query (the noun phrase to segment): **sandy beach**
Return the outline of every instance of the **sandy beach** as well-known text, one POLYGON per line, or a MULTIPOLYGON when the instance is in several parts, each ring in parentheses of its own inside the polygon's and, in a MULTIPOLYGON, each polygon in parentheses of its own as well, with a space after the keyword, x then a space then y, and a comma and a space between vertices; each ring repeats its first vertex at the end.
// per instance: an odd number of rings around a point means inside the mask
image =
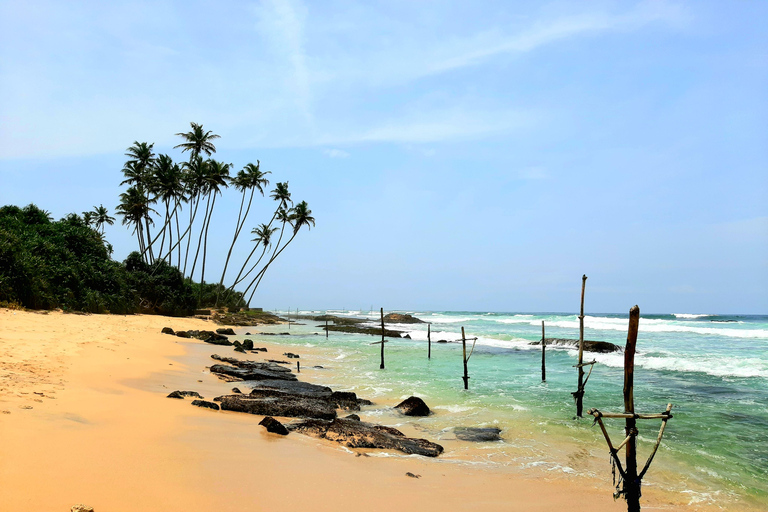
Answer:
MULTIPOLYGON (((186 329, 211 329, 216 326, 202 319, 152 316, 84 315, 0 310, 0 509, 18 511, 67 511, 73 504, 84 503, 102 511, 291 510, 333 510, 347 506, 367 510, 563 510, 587 506, 593 511, 622 511, 627 504, 612 499, 608 472, 600 483, 575 475, 562 475, 493 470, 462 464, 447 464, 417 456, 395 458, 365 457, 331 443, 293 433, 285 438, 269 433, 258 425, 261 416, 193 408, 187 400, 171 400, 165 396, 174 389, 195 390, 208 399, 229 392, 233 384, 221 381, 206 371, 211 355, 226 348, 161 334, 161 328, 186 329), (422 476, 417 479, 406 476, 407 471, 422 476)), ((698 506, 686 504, 684 496, 665 496, 644 488, 644 509, 701 510, 698 506)), ((271 355, 284 352, 264 336, 256 344, 267 347, 271 355)), ((299 378, 320 383, 318 375, 308 372, 299 378)), ((311 351, 301 356, 311 365, 311 351)))

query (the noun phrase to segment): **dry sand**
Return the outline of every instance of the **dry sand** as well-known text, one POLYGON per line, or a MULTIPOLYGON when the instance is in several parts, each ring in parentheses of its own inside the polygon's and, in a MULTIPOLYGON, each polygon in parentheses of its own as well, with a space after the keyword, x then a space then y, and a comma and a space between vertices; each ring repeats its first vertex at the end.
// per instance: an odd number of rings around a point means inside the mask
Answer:
MULTIPOLYGON (((589 508, 591 512, 627 510, 624 501, 612 501, 609 479, 599 488, 576 475, 546 476, 439 462, 415 456, 404 458, 358 457, 336 445, 296 434, 280 438, 258 426, 259 416, 194 408, 187 401, 168 399, 165 395, 176 389, 196 390, 208 399, 229 391, 233 384, 222 382, 203 369, 211 363, 210 354, 227 349, 159 333, 164 325, 177 329, 212 329, 216 326, 199 319, 140 316, 48 314, 0 309, 0 511, 68 511, 76 502, 93 506, 96 512, 203 511, 320 511, 350 508, 367 511, 512 511, 563 511, 589 508), (406 472, 422 475, 417 479, 405 476, 406 472)), ((643 509, 696 510, 649 492, 643 498, 643 509)), ((259 340, 258 345, 270 347, 270 355, 283 353, 275 344, 259 340)))

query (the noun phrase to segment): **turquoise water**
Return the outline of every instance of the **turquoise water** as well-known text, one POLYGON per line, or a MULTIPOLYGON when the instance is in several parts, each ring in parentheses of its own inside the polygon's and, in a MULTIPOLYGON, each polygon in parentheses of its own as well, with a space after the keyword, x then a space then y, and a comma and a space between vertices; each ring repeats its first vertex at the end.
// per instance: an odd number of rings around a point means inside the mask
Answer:
MULTIPOLYGON (((541 338, 541 321, 545 321, 547 337, 578 339, 578 316, 546 313, 407 312, 432 324, 432 360, 427 360, 427 324, 386 324, 390 328, 406 331, 412 339, 396 339, 386 343, 386 370, 379 370, 379 347, 372 336, 332 333, 329 339, 314 334, 322 330, 310 321, 300 320, 305 326, 292 326, 292 336, 280 337, 280 342, 298 346, 325 347, 322 365, 337 370, 327 375, 328 383, 340 389, 352 389, 365 398, 395 400, 414 394, 423 397, 437 413, 418 425, 430 436, 451 440, 451 425, 501 426, 505 441, 482 450, 482 462, 522 467, 540 466, 550 470, 580 472, 611 479, 604 439, 589 419, 574 420, 575 408, 571 393, 576 389, 576 350, 547 346, 547 382, 541 383, 541 347, 528 345, 541 338), (479 337, 469 365, 470 390, 463 391, 461 343, 437 344, 436 339, 459 340, 462 325, 469 337, 479 337), (541 435, 547 435, 547 447, 541 447, 541 435), (581 458, 572 456, 580 450, 588 455, 581 458)), ((723 504, 746 503, 760 508, 768 503, 768 316, 677 315, 641 315, 635 370, 635 399, 637 412, 662 412, 668 402, 674 403, 674 418, 669 422, 662 445, 646 478, 647 484, 683 494, 695 501, 723 504)), ((585 360, 598 360, 586 388, 584 407, 622 412, 623 354, 585 354, 585 360)), ((585 317, 585 339, 611 342, 625 346, 628 315, 598 314, 585 317)), ((659 421, 640 421, 640 459, 650 450, 658 432, 659 421)), ((378 311, 327 311, 334 315, 362 317, 378 323, 378 311)), ((392 422, 400 421, 387 406, 366 411, 392 422)), ((607 420, 616 445, 622 438, 622 420, 607 420)), ((327 313, 323 311, 300 311, 302 315, 327 313)))

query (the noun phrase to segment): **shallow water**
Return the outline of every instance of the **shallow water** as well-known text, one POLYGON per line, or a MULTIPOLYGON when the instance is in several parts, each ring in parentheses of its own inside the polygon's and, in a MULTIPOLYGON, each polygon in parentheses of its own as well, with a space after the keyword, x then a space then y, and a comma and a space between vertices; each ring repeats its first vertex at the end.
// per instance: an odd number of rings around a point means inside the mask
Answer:
MULTIPOLYGON (((291 336, 279 336, 279 343, 324 348, 319 364, 333 370, 327 373, 326 382, 335 388, 352 390, 381 404, 364 411, 366 416, 395 424, 403 419, 390 409, 393 402, 414 394, 423 398, 437 414, 418 422, 426 436, 451 444, 453 426, 499 426, 505 441, 468 448, 459 442, 442 459, 514 467, 580 473, 610 479, 607 448, 601 434, 589 419, 574 420, 575 407, 571 394, 576 388, 576 348, 547 347, 547 382, 541 383, 541 347, 528 344, 541 338, 541 321, 545 322, 547 337, 578 339, 577 315, 455 312, 407 312, 432 324, 432 359, 427 359, 427 324, 386 324, 390 328, 407 331, 412 339, 392 339, 385 345, 386 370, 379 370, 379 345, 372 345, 376 337, 332 332, 327 340, 316 323, 306 320, 291 326, 291 336), (463 390, 460 333, 463 325, 468 337, 479 337, 469 364, 470 390, 463 390), (452 343, 435 343, 442 338, 452 343)), ((668 424, 663 443, 643 484, 687 494, 693 502, 768 504, 768 360, 768 316, 642 315, 637 346, 634 394, 637 412, 662 412, 667 403, 674 403, 673 418, 668 424)), ((583 407, 622 412, 623 354, 585 354, 585 360, 598 360, 586 388, 583 407)), ((623 347, 626 341, 627 315, 600 314, 585 317, 585 339, 612 342, 623 347)), ((639 460, 649 452, 658 433, 659 421, 640 421, 639 460)), ((616 445, 623 437, 622 420, 605 420, 616 445)), ((327 311, 331 314, 369 318, 376 323, 378 312, 327 311)), ((327 313, 323 311, 302 311, 302 315, 327 313)))

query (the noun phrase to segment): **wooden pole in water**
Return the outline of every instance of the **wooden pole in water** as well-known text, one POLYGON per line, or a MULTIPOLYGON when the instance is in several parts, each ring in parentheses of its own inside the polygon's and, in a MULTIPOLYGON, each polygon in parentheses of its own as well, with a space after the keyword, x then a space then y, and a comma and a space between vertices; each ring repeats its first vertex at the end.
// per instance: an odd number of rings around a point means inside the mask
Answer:
POLYGON ((578 366, 578 384, 577 391, 575 395, 577 412, 577 417, 581 417, 583 416, 584 370, 582 365, 583 361, 584 335, 584 306, 585 284, 587 279, 587 275, 583 275, 582 280, 581 303, 579 321, 579 343, 578 366))
POLYGON ((381 348, 381 358, 380 369, 384 369, 385 368, 384 357, 384 342, 385 344, 384 334, 385 326, 384 328, 384 323, 383 306, 381 309, 381 327, 382 331, 381 348))
POLYGON ((465 334, 464 327, 461 328, 462 332, 463 356, 463 360, 464 374, 463 378, 464 384, 464 389, 467 390, 468 388, 468 382, 469 378, 468 373, 466 347, 466 339, 465 334))
POLYGON ((428 359, 431 359, 431 323, 428 323, 428 359))
POLYGON ((628 512, 640 512, 640 506, 639 501, 640 495, 641 481, 637 473, 637 465, 636 440, 637 432, 634 414, 633 380, 634 372, 634 360, 639 324, 640 308, 636 305, 630 309, 628 335, 624 355, 624 390, 623 388, 625 413, 634 415, 630 418, 626 418, 625 434, 629 439, 626 446, 626 464, 625 468, 626 476, 624 480, 623 489, 628 505, 628 512))
POLYGON ((297 373, 300 373, 300 361, 297 361, 297 373))
POLYGON ((545 325, 542 319, 542 342, 541 340, 542 348, 542 355, 541 366, 542 378, 542 382, 546 381, 546 376, 545 353, 545 344, 546 346, 545 337, 545 325))
POLYGON ((325 322, 326 332, 326 338, 330 337, 329 336, 328 324, 328 320, 327 317, 325 322))

